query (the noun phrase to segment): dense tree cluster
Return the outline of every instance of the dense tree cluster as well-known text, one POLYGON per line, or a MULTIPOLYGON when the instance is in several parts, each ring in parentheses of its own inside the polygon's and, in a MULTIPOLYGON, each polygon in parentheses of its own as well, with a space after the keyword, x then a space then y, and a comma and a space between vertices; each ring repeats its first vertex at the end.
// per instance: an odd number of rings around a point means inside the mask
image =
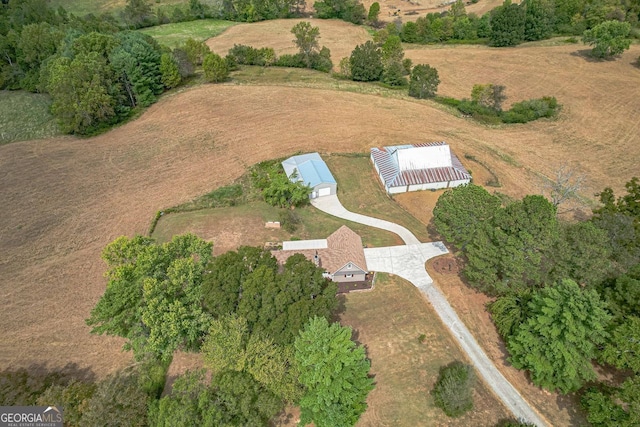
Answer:
POLYGON ((212 258, 212 245, 188 233, 160 246, 147 237, 118 238, 104 249, 103 258, 107 264, 107 289, 87 320, 94 333, 122 336, 139 361, 134 370, 120 373, 102 382, 93 390, 76 389, 64 384, 65 388, 50 389, 49 393, 74 408, 82 403, 78 417, 82 422, 93 423, 113 410, 113 425, 122 425, 124 417, 129 419, 126 425, 145 425, 172 426, 178 424, 214 426, 225 425, 266 426, 287 402, 301 405, 306 418, 318 425, 354 425, 366 407, 366 396, 373 387, 363 349, 351 341, 351 330, 328 322, 337 307, 336 284, 323 277, 323 271, 301 255, 293 255, 280 267, 269 251, 247 246, 212 258), (160 399, 168 366, 175 350, 202 351, 211 379, 205 379, 204 372, 190 372, 177 379, 170 393, 160 399), (327 366, 318 363, 324 358, 327 366))
POLYGON ((323 19, 330 19, 335 18, 344 20, 356 24, 362 24, 367 16, 367 12, 364 6, 357 0, 317 0, 313 5, 317 17, 323 19))
POLYGON ((506 123, 525 123, 542 118, 552 118, 556 116, 561 108, 555 97, 545 97, 526 100, 512 104, 510 110, 502 110, 502 103, 506 98, 504 86, 491 84, 475 84, 472 90, 470 99, 465 98, 461 100, 449 97, 437 97, 436 101, 440 103, 454 107, 460 112, 477 120, 491 124, 506 123))
MULTIPOLYGON (((137 109, 150 106, 165 89, 176 87, 184 78, 194 74, 195 65, 200 65, 209 50, 203 43, 190 40, 182 47, 172 50, 160 47, 151 37, 139 32, 121 30, 115 20, 106 16, 97 18, 91 15, 81 18, 66 13, 62 8, 54 13, 43 0, 12 1, 8 6, 0 5, 0 89, 20 89, 49 93, 52 99, 52 112, 65 132, 79 134, 89 134, 123 120, 137 109)), ((136 13, 145 14, 144 2, 130 1, 127 6, 127 18, 137 22, 136 13)), ((220 72, 209 80, 219 81, 220 72)))
POLYGON ((294 26, 291 31, 295 38, 293 42, 300 51, 296 54, 283 54, 278 57, 273 48, 256 48, 244 45, 235 45, 230 49, 226 58, 227 62, 240 65, 277 66, 297 68, 309 68, 324 72, 330 72, 333 66, 331 59, 330 50, 326 47, 319 48, 319 40, 320 36, 318 27, 314 27, 308 22, 302 21, 294 26))
POLYGON ((307 185, 300 181, 292 182, 291 177, 287 177, 282 168, 279 162, 271 162, 267 161, 254 166, 251 172, 254 187, 260 191, 265 201, 272 206, 283 207, 287 207, 301 206, 309 203, 309 195, 311 191, 307 185))
POLYGON ((582 401, 594 425, 606 425, 613 420, 616 425, 633 425, 638 420, 637 375, 640 371, 640 254, 640 187, 638 178, 633 178, 626 185, 626 194, 617 198, 609 187, 599 194, 602 206, 594 210, 594 216, 588 221, 565 223, 557 219, 555 206, 541 196, 529 196, 503 206, 500 199, 478 186, 470 185, 447 191, 440 198, 434 210, 434 224, 444 238, 458 248, 466 259, 464 273, 470 284, 497 298, 490 308, 496 327, 505 340, 512 365, 531 372, 531 379, 536 385, 565 393, 574 392, 597 378, 591 364, 596 361, 623 370, 627 378, 622 384, 593 386, 584 391, 582 401))

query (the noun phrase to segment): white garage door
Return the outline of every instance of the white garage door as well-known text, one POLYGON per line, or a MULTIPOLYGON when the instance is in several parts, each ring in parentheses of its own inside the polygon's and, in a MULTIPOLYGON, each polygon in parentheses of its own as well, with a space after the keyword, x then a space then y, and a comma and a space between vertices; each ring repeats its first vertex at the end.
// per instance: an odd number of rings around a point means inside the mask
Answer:
POLYGON ((330 195, 331 193, 331 188, 321 188, 323 189, 319 189, 318 194, 319 197, 326 196, 330 195))

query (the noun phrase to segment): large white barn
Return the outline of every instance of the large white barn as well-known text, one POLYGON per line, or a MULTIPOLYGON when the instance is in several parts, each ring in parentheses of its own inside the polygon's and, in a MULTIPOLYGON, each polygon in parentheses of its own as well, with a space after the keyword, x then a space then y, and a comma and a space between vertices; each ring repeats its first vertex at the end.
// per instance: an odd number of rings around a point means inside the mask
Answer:
POLYGON ((455 187, 470 183, 471 176, 445 142, 432 142, 428 143, 371 148, 371 159, 382 183, 388 193, 393 194, 414 191, 455 187))

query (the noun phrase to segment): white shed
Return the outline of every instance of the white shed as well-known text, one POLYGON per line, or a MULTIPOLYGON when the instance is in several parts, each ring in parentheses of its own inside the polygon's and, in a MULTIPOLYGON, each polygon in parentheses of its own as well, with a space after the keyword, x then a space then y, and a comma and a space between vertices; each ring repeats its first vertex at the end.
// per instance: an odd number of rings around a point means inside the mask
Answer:
POLYGON ((433 142, 427 143, 384 147, 371 149, 371 159, 381 181, 387 192, 391 194, 432 189, 450 188, 470 183, 471 176, 445 142, 433 142))

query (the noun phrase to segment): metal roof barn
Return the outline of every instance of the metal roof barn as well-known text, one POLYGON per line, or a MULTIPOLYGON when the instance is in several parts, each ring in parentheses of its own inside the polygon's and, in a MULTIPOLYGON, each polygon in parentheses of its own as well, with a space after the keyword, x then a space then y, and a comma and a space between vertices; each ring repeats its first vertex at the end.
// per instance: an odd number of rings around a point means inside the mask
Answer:
POLYGON ((337 188, 337 184, 328 167, 318 153, 311 153, 291 157, 281 162, 286 174, 292 182, 302 182, 310 187, 312 191, 309 197, 313 198, 336 194, 337 188))
POLYGON ((371 149, 371 159, 387 192, 391 194, 413 191, 454 187, 470 183, 471 176, 445 142, 431 142, 412 145, 391 146, 371 149))

